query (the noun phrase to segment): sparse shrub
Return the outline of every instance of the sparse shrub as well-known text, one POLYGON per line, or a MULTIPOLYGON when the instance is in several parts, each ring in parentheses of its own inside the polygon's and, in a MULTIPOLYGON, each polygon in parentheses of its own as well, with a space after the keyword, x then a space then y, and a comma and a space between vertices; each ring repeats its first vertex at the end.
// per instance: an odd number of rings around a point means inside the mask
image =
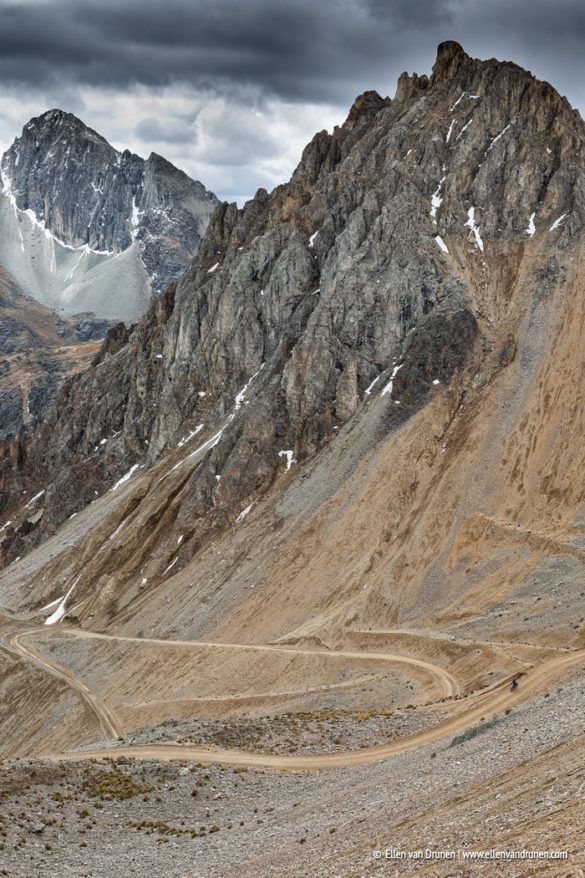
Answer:
POLYGON ((87 772, 85 779, 80 788, 89 795, 104 800, 121 799, 127 799, 140 794, 145 794, 151 791, 154 787, 137 784, 132 777, 118 770, 108 771, 87 772))

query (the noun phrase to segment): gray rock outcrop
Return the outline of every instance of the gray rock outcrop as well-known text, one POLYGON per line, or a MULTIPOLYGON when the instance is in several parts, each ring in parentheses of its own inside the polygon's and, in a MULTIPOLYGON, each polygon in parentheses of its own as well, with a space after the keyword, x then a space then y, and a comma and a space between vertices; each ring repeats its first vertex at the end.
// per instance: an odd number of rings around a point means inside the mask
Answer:
POLYGON ((218 200, 215 195, 160 156, 153 153, 145 160, 127 150, 121 153, 72 114, 53 109, 30 121, 1 159, 2 191, 0 198, 0 264, 9 271, 24 292, 68 315, 92 310, 101 319, 136 319, 144 312, 151 289, 157 294, 182 273, 195 252, 218 200))
MULTIPOLYGON (((388 406, 402 421, 425 402, 434 384, 445 383, 489 351, 490 324, 498 317, 498 302, 485 300, 486 273, 500 272, 502 297, 524 247, 534 234, 550 235, 550 257, 558 268, 574 234, 582 227, 585 211, 583 153, 585 130, 579 115, 550 86, 513 64, 470 59, 456 43, 441 44, 431 78, 402 76, 394 101, 370 93, 357 99, 343 126, 313 137, 290 181, 269 194, 262 190, 240 210, 234 204, 217 207, 194 260, 176 285, 151 304, 148 314, 126 340, 120 332, 94 368, 65 385, 57 409, 33 434, 1 447, 0 478, 8 511, 24 491, 42 489, 45 513, 39 526, 20 540, 3 543, 5 559, 20 554, 135 465, 152 466, 202 424, 205 437, 217 436, 213 449, 184 483, 175 525, 185 534, 178 566, 196 553, 214 528, 223 527, 248 500, 267 489, 284 463, 280 452, 291 451, 299 462, 328 442, 373 392, 383 394, 388 406)), ((543 296, 555 269, 551 266, 541 275, 543 296)))

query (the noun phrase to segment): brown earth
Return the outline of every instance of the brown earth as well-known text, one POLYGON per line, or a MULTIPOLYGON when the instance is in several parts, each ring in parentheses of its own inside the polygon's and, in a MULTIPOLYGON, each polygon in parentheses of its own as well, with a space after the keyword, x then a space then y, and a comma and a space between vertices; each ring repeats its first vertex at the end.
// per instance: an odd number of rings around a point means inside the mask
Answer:
MULTIPOLYGON (((272 449, 260 455, 273 409, 261 407, 250 388, 250 406, 237 408, 228 392, 196 404, 201 431, 148 462, 135 451, 144 434, 124 426, 137 468, 118 486, 85 458, 66 459, 64 494, 69 504, 81 485, 94 500, 1 574, 3 656, 0 690, 13 715, 0 729, 3 754, 73 762, 108 757, 247 766, 287 825, 283 846, 273 823, 270 834, 237 836, 250 860, 244 866, 228 843, 202 850, 210 874, 358 876, 375 870, 405 874, 419 867, 373 862, 370 851, 394 839, 414 848, 427 836, 437 846, 571 848, 571 863, 481 864, 482 874, 583 875, 583 669, 585 642, 584 530, 585 273, 577 186, 567 186, 580 152, 567 120, 556 148, 572 155, 561 183, 551 185, 534 235, 526 236, 524 214, 498 218, 485 197, 485 249, 479 249, 464 227, 471 176, 496 181, 500 168, 483 161, 498 131, 487 110, 461 146, 445 191, 444 254, 426 234, 446 278, 460 280, 479 326, 467 357, 447 383, 431 383, 423 400, 411 406, 407 378, 388 395, 340 391, 335 404, 353 414, 335 424, 330 410, 320 410, 328 436, 287 469, 272 449), (248 752, 244 747, 214 748, 151 740, 164 722, 204 717, 219 721, 304 711, 410 709, 433 715, 413 732, 379 746, 310 755, 248 752), (334 809, 345 810, 342 843, 322 839, 334 809), (551 227, 569 193, 576 193, 575 209, 565 226, 551 227), (291 792, 298 779, 303 799, 302 817, 292 814, 291 792), (64 620, 53 627, 39 627, 60 603, 64 620), (19 700, 13 680, 24 672, 28 698, 19 700), (267 464, 257 480, 246 460, 267 464), (239 430, 231 446, 216 430, 239 430), (122 730, 128 743, 103 739, 122 730), (139 744, 141 727, 149 727, 149 743, 139 744), (234 454, 240 438, 251 456, 234 454), (508 688, 513 674, 521 679, 517 692, 508 688)), ((177 294, 192 322, 168 298, 151 330, 165 354, 181 348, 207 288, 227 338, 238 317, 235 290, 201 258, 177 294)), ((187 390, 176 359, 151 388, 149 376, 161 365, 145 324, 126 351, 99 373, 107 376, 134 351, 140 364, 120 399, 141 397, 158 407, 158 388, 167 401, 149 440, 171 442, 161 423, 187 390)), ((422 106, 435 107, 427 168, 439 169, 455 93, 424 103, 429 81, 412 82, 422 106)), ((310 187, 301 173, 273 197, 271 223, 290 218, 310 187)), ((533 117, 542 129, 526 148, 542 161, 559 119, 555 102, 533 117)), ((283 369, 305 374, 319 344, 298 350, 283 369)), ((424 866, 429 875, 470 875, 480 870, 462 863, 424 866)), ((415 164, 397 145, 406 192, 424 163, 415 164)), ((79 438, 64 409, 55 423, 68 443, 79 438)), ((185 875, 184 860, 156 859, 168 875, 185 875)), ((334 325, 335 308, 323 305, 314 332, 334 325)), ((314 265, 305 241, 295 228, 300 263, 314 265)), ((112 437, 94 432, 109 422, 100 412, 91 441, 108 444, 112 437)), ((290 409, 306 399, 291 378, 290 409)), ((240 257, 235 238, 229 242, 236 277, 240 257)), ((510 163, 524 142, 517 139, 503 155, 510 163)), ((201 337, 224 363, 211 331, 201 337)), ((460 53, 447 47, 440 56, 465 64, 460 53)), ((340 160, 335 183, 353 174, 340 160)), ((353 290, 343 286, 343 304, 349 314, 353 290)), ((542 97, 535 83, 517 92, 542 97)), ((505 182, 516 198, 519 190, 510 173, 505 182)), ((210 266, 214 226, 205 241, 210 266)), ((385 134, 375 144, 382 161, 385 134)), ((33 479, 44 489, 42 466, 33 479)), ((339 381, 352 370, 343 361, 339 381)), ((313 385, 329 386, 320 373, 313 385)), ((418 237, 409 243, 420 257, 418 237)))

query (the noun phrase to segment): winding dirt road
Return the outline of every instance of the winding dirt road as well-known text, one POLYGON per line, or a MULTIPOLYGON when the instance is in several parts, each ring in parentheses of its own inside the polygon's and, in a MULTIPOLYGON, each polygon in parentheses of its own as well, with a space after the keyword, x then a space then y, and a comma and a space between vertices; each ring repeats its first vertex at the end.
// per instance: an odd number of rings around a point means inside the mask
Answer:
MULTIPOLYGON (((258 651, 299 655, 355 659, 363 661, 368 660, 414 666, 422 669, 437 679, 443 690, 442 697, 452 697, 458 695, 460 691, 459 685, 454 676, 441 667, 420 659, 408 657, 398 654, 319 649, 307 649, 269 644, 238 644, 203 641, 188 641, 145 638, 104 634, 81 629, 65 628, 66 633, 81 639, 94 638, 120 642, 148 643, 153 645, 244 651, 258 651)), ((47 629, 40 629, 45 635, 47 634, 47 629)), ((31 634, 39 629, 34 629, 31 634)))
POLYGON ((98 719, 101 727, 108 738, 123 736, 124 730, 120 722, 112 710, 70 670, 50 660, 45 656, 39 653, 31 646, 22 642, 22 638, 35 632, 31 631, 24 631, 12 635, 7 639, 6 644, 11 651, 31 662, 46 672, 64 681, 80 695, 98 719))
MULTIPOLYGON (((457 713, 430 727, 390 743, 357 750, 304 756, 263 754, 222 748, 204 748, 178 744, 158 744, 114 747, 68 752, 51 757, 58 761, 72 761, 121 756, 166 761, 197 761, 203 764, 220 763, 237 767, 253 767, 292 771, 315 771, 366 764, 418 748, 465 729, 522 702, 537 690, 572 668, 585 663, 585 650, 554 656, 522 674, 521 685, 513 692, 508 678, 467 698, 457 713)), ((121 737, 124 731, 114 712, 71 671, 51 661, 21 639, 47 629, 34 629, 10 635, 6 643, 16 653, 71 685, 84 699, 94 712, 108 737, 121 737)), ((226 644, 203 642, 146 640, 151 643, 206 647, 263 650, 327 656, 341 656, 359 659, 371 659, 417 665, 437 675, 451 694, 458 692, 457 683, 449 673, 424 661, 389 654, 293 649, 267 645, 226 644)), ((74 629, 64 629, 75 637, 144 642, 141 638, 119 637, 74 629)))
POLYGON ((306 756, 264 754, 220 748, 202 748, 178 744, 166 744, 107 748, 58 754, 52 758, 56 761, 72 761, 123 756, 136 759, 170 761, 197 761, 203 764, 219 763, 236 767, 265 768, 290 771, 316 771, 367 764, 430 744, 444 737, 461 731, 520 703, 540 688, 571 668, 585 663, 585 649, 568 655, 556 656, 522 675, 521 685, 514 692, 510 688, 510 678, 469 697, 469 707, 456 715, 425 729, 390 743, 358 750, 306 756))
MULTIPOLYGON (((39 634, 53 636, 66 635, 81 639, 95 639, 119 642, 145 643, 160 646, 245 651, 256 651, 337 658, 365 660, 414 666, 421 669, 436 679, 442 688, 443 697, 450 697, 459 694, 459 685, 453 676, 446 670, 425 661, 396 654, 329 650, 325 649, 305 649, 264 644, 232 644, 203 641, 187 641, 111 635, 82 629, 66 628, 52 628, 50 632, 44 626, 11 634, 6 639, 6 645, 16 654, 64 681, 78 693, 92 710, 107 737, 122 737, 124 733, 123 725, 114 711, 71 670, 51 660, 23 640, 39 634)), ((352 683, 337 684, 337 687, 356 685, 352 683)), ((288 693, 273 693, 279 696, 288 693)), ((337 688, 335 684, 326 688, 337 688)), ((303 693, 295 692, 297 696, 303 693)))

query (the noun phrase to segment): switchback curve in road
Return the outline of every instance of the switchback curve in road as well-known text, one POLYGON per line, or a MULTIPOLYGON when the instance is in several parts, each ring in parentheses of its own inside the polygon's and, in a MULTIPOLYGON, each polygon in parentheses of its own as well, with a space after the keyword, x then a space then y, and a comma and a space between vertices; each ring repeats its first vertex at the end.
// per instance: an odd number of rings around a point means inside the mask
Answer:
POLYGON ((6 645, 15 653, 65 682, 81 695, 96 717, 107 737, 123 737, 124 729, 114 711, 71 670, 51 660, 24 642, 23 638, 39 634, 54 636, 65 633, 77 638, 154 644, 164 646, 274 652, 299 655, 346 658, 360 660, 369 660, 416 666, 438 679, 443 689, 444 698, 459 694, 459 685, 453 676, 446 670, 425 661, 396 654, 329 650, 325 649, 304 649, 293 647, 283 647, 271 644, 235 644, 207 641, 184 641, 112 635, 80 629, 55 627, 49 633, 44 626, 14 633, 7 638, 6 645))
POLYGON ((31 662, 46 672, 64 681, 80 695, 97 718, 107 737, 120 737, 124 735, 124 730, 116 715, 95 692, 91 690, 69 669, 52 661, 38 652, 31 646, 22 642, 22 638, 34 633, 35 629, 31 631, 21 631, 8 637, 6 644, 10 650, 26 660, 31 662))
POLYGON ((301 756, 265 754, 218 748, 202 748, 179 744, 166 744, 104 748, 58 754, 52 758, 56 761, 74 761, 125 756, 134 759, 169 761, 197 761, 203 764, 217 763, 231 766, 293 771, 316 771, 369 764, 432 743, 448 735, 460 732, 481 720, 495 715, 524 701, 540 687, 574 666, 585 663, 585 649, 567 655, 555 656, 523 674, 521 685, 513 692, 510 688, 510 677, 469 698, 469 707, 456 715, 411 735, 389 743, 353 751, 301 756))
MULTIPOLYGON (((158 645, 249 651, 265 651, 308 656, 333 657, 386 662, 392 664, 404 664, 421 668, 439 681, 443 690, 443 697, 452 697, 458 695, 460 691, 459 684, 452 674, 443 668, 420 659, 392 653, 344 651, 346 650, 308 649, 270 644, 238 644, 209 641, 192 641, 146 638, 99 633, 84 629, 64 628, 64 632, 83 639, 94 638, 123 642, 148 643, 158 645)), ((52 629, 51 634, 58 634, 58 629, 52 629)), ((47 633, 45 628, 42 633, 47 633)))

